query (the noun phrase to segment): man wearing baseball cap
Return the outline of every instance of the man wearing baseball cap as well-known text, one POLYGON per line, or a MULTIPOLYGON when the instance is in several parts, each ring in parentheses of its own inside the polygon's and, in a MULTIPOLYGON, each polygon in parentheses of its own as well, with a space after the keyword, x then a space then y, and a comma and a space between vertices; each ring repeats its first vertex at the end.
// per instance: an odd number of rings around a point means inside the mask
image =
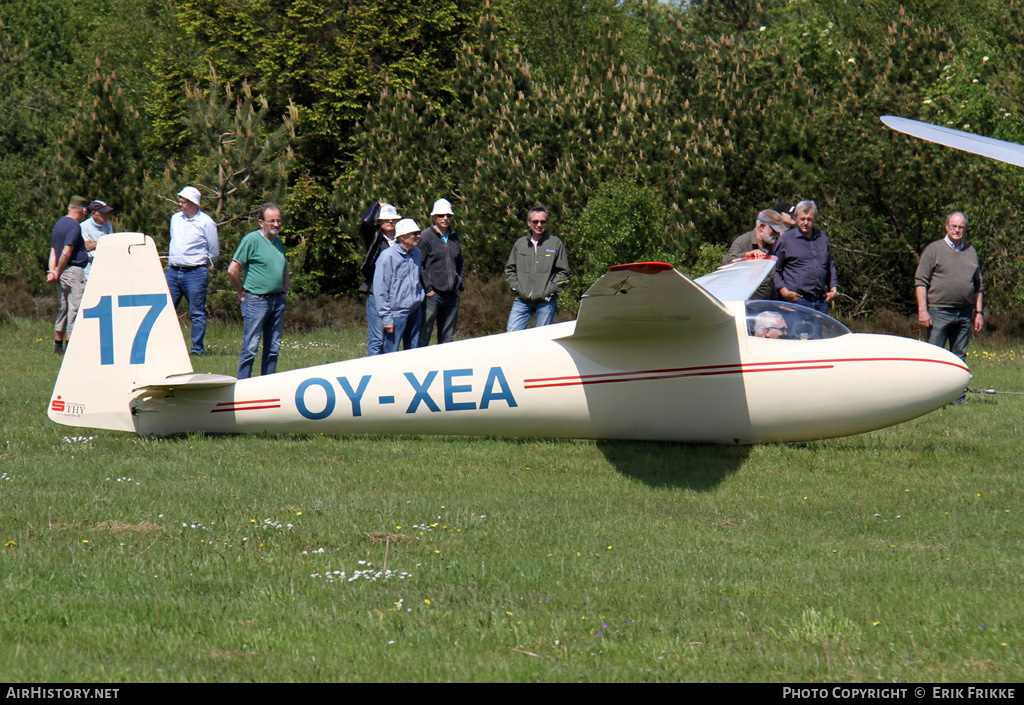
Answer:
POLYGON ((420 348, 428 345, 436 320, 438 329, 437 340, 438 344, 453 342, 457 322, 461 293, 464 287, 464 265, 459 234, 452 229, 452 220, 454 216, 450 202, 443 198, 435 201, 431 214, 433 224, 422 231, 418 247, 422 255, 421 278, 426 297, 422 308, 423 318, 419 343, 420 348))
POLYGON ((114 209, 104 201, 98 199, 91 202, 88 207, 91 217, 87 218, 81 225, 81 230, 88 258, 88 262, 84 269, 84 280, 88 281, 94 257, 94 251, 100 238, 107 234, 111 234, 113 230, 112 225, 109 221, 109 215, 114 209))
MULTIPOLYGON (((754 230, 748 232, 735 239, 722 261, 723 265, 744 259, 761 258, 768 257, 771 253, 779 235, 789 229, 784 222, 779 212, 770 209, 761 211, 757 217, 754 230)), ((750 299, 776 299, 773 277, 769 275, 750 299)))
POLYGON ((88 215, 88 200, 78 195, 71 197, 66 215, 59 219, 52 229, 47 278, 47 282, 57 284, 58 304, 58 313, 55 323, 54 353, 58 355, 64 355, 64 345, 70 338, 84 291, 84 279, 83 268, 88 261, 80 224, 88 215))
POLYGON ((206 298, 209 279, 209 269, 220 253, 217 227, 212 218, 199 209, 201 194, 197 188, 187 185, 178 195, 178 203, 180 210, 170 218, 170 245, 168 255, 168 269, 164 272, 175 309, 183 296, 188 299, 191 328, 191 355, 201 355, 205 352, 204 339, 206 323, 206 298))

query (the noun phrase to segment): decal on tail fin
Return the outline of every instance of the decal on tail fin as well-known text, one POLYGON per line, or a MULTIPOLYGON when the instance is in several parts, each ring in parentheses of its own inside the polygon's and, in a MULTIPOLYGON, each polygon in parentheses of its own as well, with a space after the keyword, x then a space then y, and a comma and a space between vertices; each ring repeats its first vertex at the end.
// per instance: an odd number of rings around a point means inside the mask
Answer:
POLYGON ((93 267, 84 293, 79 315, 50 400, 48 415, 55 422, 67 425, 135 431, 130 402, 135 395, 134 389, 161 382, 170 376, 191 374, 193 369, 171 299, 154 241, 142 233, 115 233, 104 237, 98 242, 93 267))

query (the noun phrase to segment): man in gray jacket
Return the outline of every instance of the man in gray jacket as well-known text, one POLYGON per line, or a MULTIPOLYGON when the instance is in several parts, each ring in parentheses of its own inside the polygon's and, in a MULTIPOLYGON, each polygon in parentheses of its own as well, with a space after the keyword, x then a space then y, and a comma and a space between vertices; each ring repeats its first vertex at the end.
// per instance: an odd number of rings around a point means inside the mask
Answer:
POLYGON ((395 243, 382 252, 377 260, 373 282, 373 288, 378 314, 382 318, 383 338, 383 353, 396 352, 401 342, 405 350, 417 348, 421 321, 420 306, 424 298, 424 291, 420 279, 421 255, 416 246, 420 240, 420 228, 411 218, 399 220, 395 227, 395 243))
POLYGON ((551 324, 557 310, 557 294, 569 281, 570 270, 567 253, 564 244, 558 237, 546 234, 549 217, 547 209, 537 205, 528 212, 527 221, 529 234, 518 239, 513 248, 505 269, 506 279, 516 296, 508 319, 507 332, 526 329, 531 316, 535 316, 535 327, 551 324))

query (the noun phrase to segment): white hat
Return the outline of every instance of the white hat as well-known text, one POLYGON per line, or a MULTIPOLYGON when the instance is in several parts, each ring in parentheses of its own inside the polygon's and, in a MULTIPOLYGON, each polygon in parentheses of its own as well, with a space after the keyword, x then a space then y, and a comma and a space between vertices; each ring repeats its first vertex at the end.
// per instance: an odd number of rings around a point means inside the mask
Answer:
POLYGON ((200 205, 201 193, 197 188, 191 186, 187 186, 180 191, 177 195, 186 199, 196 205, 200 205))
POLYGON ((421 230, 414 220, 410 218, 400 220, 395 226, 395 238, 404 236, 413 233, 419 233, 421 230))
POLYGON ((378 221, 391 220, 399 220, 400 218, 395 207, 389 204, 382 204, 377 219, 378 221))
POLYGON ((430 216, 443 215, 454 215, 449 200, 441 198, 436 201, 435 202, 430 216))

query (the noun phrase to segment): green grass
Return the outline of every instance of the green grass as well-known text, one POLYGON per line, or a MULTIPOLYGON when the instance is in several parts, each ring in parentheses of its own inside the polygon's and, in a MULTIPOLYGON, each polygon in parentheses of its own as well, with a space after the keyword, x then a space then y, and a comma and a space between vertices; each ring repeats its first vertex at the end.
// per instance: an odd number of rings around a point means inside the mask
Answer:
MULTIPOLYGON (((59 364, 46 323, 17 320, 0 328, 0 680, 64 682, 169 681, 1020 681, 1024 676, 1024 544, 1021 427, 1024 396, 979 396, 902 426, 846 439, 748 448, 570 440, 393 436, 193 436, 163 439, 57 426, 44 413, 59 364)), ((282 355, 281 370, 358 355, 364 334, 355 328, 288 337, 282 355)), ((1024 392, 1019 350, 989 350, 974 356, 975 386, 1024 392)), ((239 334, 234 327, 214 325, 198 371, 234 374, 239 334)))

